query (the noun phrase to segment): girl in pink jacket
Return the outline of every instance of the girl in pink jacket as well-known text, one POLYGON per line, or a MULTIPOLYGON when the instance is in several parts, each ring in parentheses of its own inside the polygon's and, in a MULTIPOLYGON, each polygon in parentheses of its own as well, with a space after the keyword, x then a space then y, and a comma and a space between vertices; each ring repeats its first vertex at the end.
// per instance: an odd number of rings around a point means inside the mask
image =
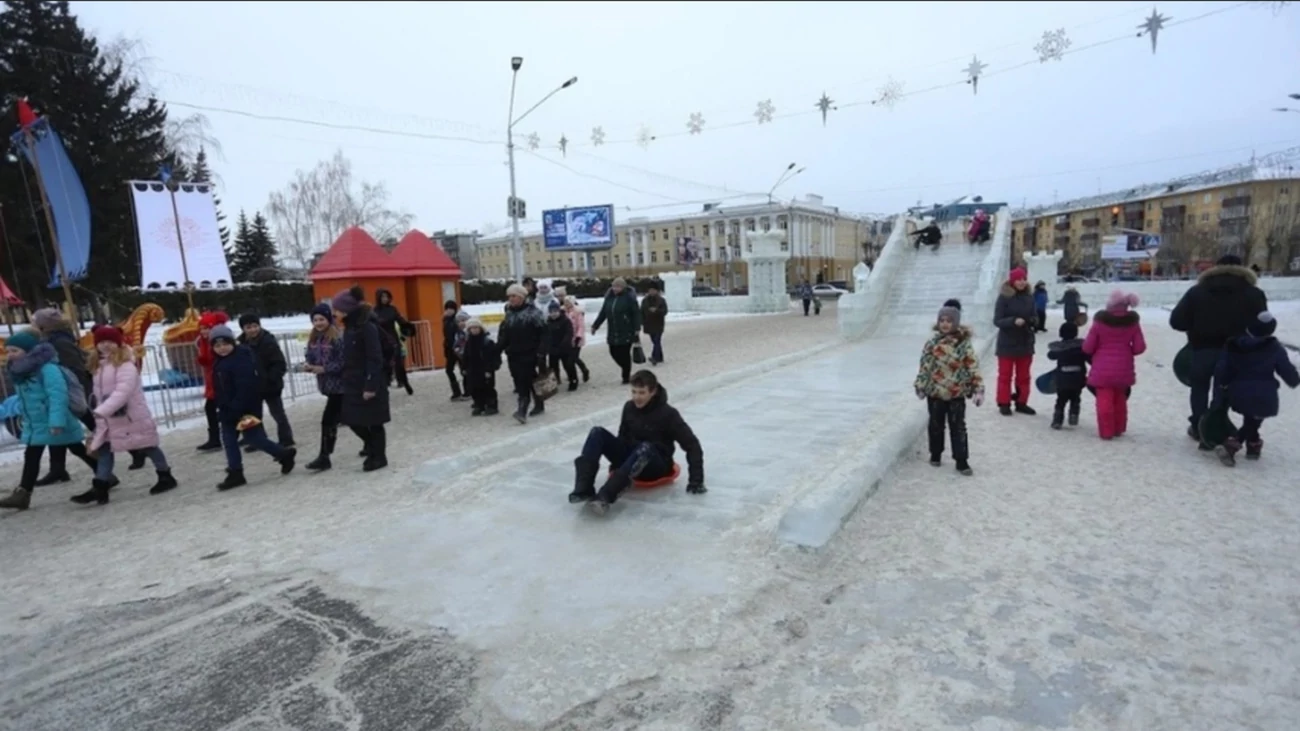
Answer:
POLYGON ((1137 295, 1116 290, 1109 296, 1105 310, 1097 313, 1083 345, 1083 352, 1092 360, 1087 382, 1095 391, 1099 437, 1105 441, 1123 435, 1127 427, 1127 398, 1136 380, 1135 357, 1145 352, 1146 345, 1138 313, 1132 310, 1139 302, 1137 295))
POLYGON ((574 337, 574 358, 577 368, 581 371, 583 383, 589 381, 590 376, 589 369, 580 357, 580 352, 585 343, 585 338, 587 331, 585 327, 585 313, 581 304, 573 297, 564 297, 563 302, 564 312, 573 325, 574 337))
POLYGON ((136 365, 133 350, 125 345, 123 333, 117 327, 99 326, 92 331, 96 350, 90 356, 89 369, 92 374, 93 410, 96 426, 90 445, 91 452, 98 451, 94 484, 97 489, 106 490, 114 481, 114 452, 140 451, 152 461, 157 471, 157 482, 150 490, 150 494, 160 494, 178 486, 160 446, 159 434, 145 398, 140 372, 136 365))

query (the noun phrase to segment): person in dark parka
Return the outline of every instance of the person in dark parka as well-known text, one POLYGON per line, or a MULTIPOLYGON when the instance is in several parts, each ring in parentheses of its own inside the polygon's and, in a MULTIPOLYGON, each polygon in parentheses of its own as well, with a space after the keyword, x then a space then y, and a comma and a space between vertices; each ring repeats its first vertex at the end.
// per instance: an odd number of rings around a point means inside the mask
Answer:
POLYGON ((213 351, 217 359, 213 369, 218 416, 227 463, 227 476, 216 488, 223 491, 246 485, 240 448, 240 425, 246 417, 254 417, 260 423, 246 426, 242 431, 243 443, 252 447, 253 451, 264 451, 280 464, 282 474, 289 474, 295 467, 296 450, 291 447, 286 448, 270 440, 264 427, 260 422, 263 412, 264 377, 259 373, 257 357, 248 346, 238 344, 230 328, 224 325, 219 325, 211 329, 209 336, 213 351))
POLYGON ((562 368, 567 379, 569 391, 576 391, 578 387, 578 376, 574 359, 575 353, 572 321, 566 316, 557 300, 552 300, 548 306, 547 319, 548 332, 547 353, 548 368, 559 383, 562 368))
POLYGON ((995 305, 994 323, 998 330, 995 349, 998 364, 996 398, 1000 413, 1006 416, 1013 415, 1013 384, 1014 380, 1014 412, 1033 416, 1036 412, 1028 405, 1035 338, 1034 331, 1037 324, 1037 308, 1028 283, 1025 269, 1018 267, 1011 271, 1008 281, 1003 285, 995 305))
POLYGON ((415 326, 404 318, 396 306, 392 304, 392 293, 385 288, 376 289, 376 302, 373 308, 373 313, 380 331, 381 338, 389 341, 385 365, 385 377, 386 387, 394 381, 410 395, 414 393, 405 366, 405 340, 415 334, 415 326))
POLYGON ((1087 321, 1080 321, 1080 316, 1084 314, 1084 309, 1088 305, 1082 302, 1079 292, 1074 287, 1067 287, 1062 296, 1056 303, 1062 305, 1064 310, 1063 315, 1065 321, 1074 323, 1077 327, 1082 327, 1087 321))
POLYGON ((613 280, 610 290, 606 293, 601 311, 592 325, 592 335, 596 334, 605 322, 609 321, 609 330, 606 340, 611 357, 619 366, 623 385, 629 383, 632 364, 631 347, 637 341, 642 325, 642 314, 636 298, 635 290, 628 286, 622 277, 613 280))
POLYGON ((1072 320, 1067 319, 1059 328, 1059 341, 1049 343, 1047 357, 1056 363, 1054 374, 1055 388, 1057 397, 1050 428, 1059 430, 1065 421, 1067 405, 1069 426, 1078 426, 1081 407, 1081 394, 1087 386, 1087 369, 1088 357, 1083 350, 1083 340, 1078 337, 1078 328, 1072 320))
POLYGON ((500 348, 488 335, 486 329, 480 320, 472 318, 466 323, 464 343, 462 347, 462 360, 464 367, 465 384, 472 400, 471 416, 492 416, 499 413, 498 398, 496 390, 496 372, 502 365, 500 348))
POLYGON ((1186 333, 1188 345, 1191 349, 1189 437, 1199 441, 1199 423, 1207 408, 1215 370, 1225 343, 1245 332, 1258 315, 1268 309, 1266 294, 1257 286, 1257 274, 1242 265, 1242 259, 1233 255, 1226 255, 1199 276, 1197 283, 1186 292, 1171 312, 1169 321, 1171 329, 1186 333))
POLYGON ((344 327, 342 342, 343 356, 343 369, 341 375, 343 394, 342 423, 347 426, 363 441, 365 458, 362 471, 370 472, 387 467, 386 446, 386 425, 391 420, 388 389, 385 381, 384 356, 379 327, 370 308, 359 297, 360 292, 355 288, 338 293, 331 303, 337 317, 344 327))
MULTIPOLYGON (((86 394, 92 394, 91 376, 87 367, 87 354, 79 345, 71 323, 59 309, 50 307, 38 310, 32 314, 32 324, 41 335, 44 341, 52 346, 58 358, 58 363, 72 373, 86 394)), ((71 481, 67 467, 67 446, 52 444, 49 448, 49 472, 35 482, 34 486, 41 487, 71 481)), ((94 432, 95 424, 92 412, 88 410, 86 414, 77 417, 90 434, 94 432)), ((138 457, 133 453, 132 469, 138 469, 144 465, 143 456, 138 457)), ((96 466, 91 465, 92 472, 96 466)))
POLYGON ((1264 311, 1249 326, 1247 332, 1226 343, 1215 371, 1215 406, 1225 401, 1230 409, 1244 416, 1236 437, 1230 437, 1215 450, 1226 464, 1232 464, 1236 453, 1244 443, 1247 459, 1259 459, 1263 444, 1259 431, 1263 420, 1279 415, 1278 377, 1292 389, 1300 387, 1300 376, 1286 349, 1274 336, 1276 321, 1270 312, 1264 311))
MULTIPOLYGON (((292 447, 295 443, 293 432, 282 399, 288 367, 284 352, 274 335, 262 329, 259 315, 247 313, 240 316, 239 323, 242 333, 237 340, 239 344, 247 346, 255 356, 262 385, 262 394, 266 408, 276 425, 278 442, 283 447, 292 447)), ((248 452, 256 451, 254 447, 249 445, 248 452)))
POLYGON ((651 284, 641 302, 642 329, 650 339, 652 347, 648 362, 653 366, 664 362, 664 354, 662 344, 662 339, 665 329, 666 320, 669 310, 666 300, 662 295, 658 286, 651 284))
POLYGON ((468 385, 463 389, 456 372, 458 367, 462 366, 455 349, 457 338, 461 331, 460 322, 457 318, 459 311, 459 305, 453 300, 447 300, 444 304, 444 311, 442 319, 444 356, 446 364, 444 369, 450 384, 452 401, 460 401, 469 396, 468 385))
POLYGON ((526 423, 527 417, 541 415, 545 411, 543 401, 537 400, 530 413, 528 407, 533 401, 533 381, 537 376, 545 373, 548 339, 547 324, 540 311, 527 299, 529 293, 522 285, 514 284, 508 287, 504 318, 498 329, 498 346, 505 358, 514 386, 518 404, 512 417, 521 424, 526 423))

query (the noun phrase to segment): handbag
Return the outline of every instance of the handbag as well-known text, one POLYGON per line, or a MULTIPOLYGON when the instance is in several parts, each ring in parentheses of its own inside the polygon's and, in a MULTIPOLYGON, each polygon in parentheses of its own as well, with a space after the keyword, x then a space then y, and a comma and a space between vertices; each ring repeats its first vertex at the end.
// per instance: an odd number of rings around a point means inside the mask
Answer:
POLYGON ((540 401, 544 401, 552 397, 558 392, 559 386, 558 380, 553 373, 547 372, 538 376, 533 380, 532 387, 534 396, 540 401))
POLYGON ((646 357, 639 339, 631 345, 631 358, 633 363, 638 365, 646 363, 646 357))

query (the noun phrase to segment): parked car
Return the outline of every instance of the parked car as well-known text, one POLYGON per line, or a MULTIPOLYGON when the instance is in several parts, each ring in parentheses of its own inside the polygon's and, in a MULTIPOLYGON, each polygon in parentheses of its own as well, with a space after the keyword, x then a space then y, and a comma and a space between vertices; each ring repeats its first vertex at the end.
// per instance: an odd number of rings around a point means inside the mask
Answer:
POLYGON ((725 292, 717 288, 710 286, 700 285, 692 288, 692 297, 708 297, 725 296, 725 292))
POLYGON ((849 294, 847 290, 837 287, 830 283, 814 284, 812 289, 815 296, 821 299, 836 299, 845 294, 849 294))

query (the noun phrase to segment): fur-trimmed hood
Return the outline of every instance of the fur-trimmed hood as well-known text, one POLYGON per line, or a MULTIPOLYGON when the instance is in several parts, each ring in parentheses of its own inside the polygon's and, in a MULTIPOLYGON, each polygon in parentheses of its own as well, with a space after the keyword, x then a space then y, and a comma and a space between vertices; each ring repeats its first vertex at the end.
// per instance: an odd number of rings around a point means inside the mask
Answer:
POLYGON ((353 312, 346 315, 343 319, 344 326, 363 324, 370 321, 374 315, 373 309, 371 305, 363 302, 353 312))
POLYGON ((1138 324, 1140 321, 1140 316, 1138 312, 1134 311, 1126 311, 1122 313, 1113 312, 1109 310, 1097 311, 1093 316, 1093 321, 1099 323, 1112 327, 1126 327, 1138 324))
POLYGON ((959 325, 958 327, 946 334, 940 333, 938 323, 931 327, 935 334, 932 339, 937 339, 947 337, 951 337, 958 341, 973 339, 973 332, 970 327, 963 325, 959 325))
POLYGON ((1243 285, 1257 285, 1258 278, 1255 272, 1246 266, 1238 265, 1215 265, 1201 273, 1198 278, 1198 283, 1210 286, 1218 284, 1226 284, 1231 285, 1235 279, 1244 280, 1243 285))
POLYGON ((1010 281, 1008 281, 1003 283, 999 291, 999 295, 1005 297, 1009 297, 1017 295, 1022 295, 1028 297, 1033 297, 1033 287, 1026 287, 1024 291, 1016 290, 1010 281))

